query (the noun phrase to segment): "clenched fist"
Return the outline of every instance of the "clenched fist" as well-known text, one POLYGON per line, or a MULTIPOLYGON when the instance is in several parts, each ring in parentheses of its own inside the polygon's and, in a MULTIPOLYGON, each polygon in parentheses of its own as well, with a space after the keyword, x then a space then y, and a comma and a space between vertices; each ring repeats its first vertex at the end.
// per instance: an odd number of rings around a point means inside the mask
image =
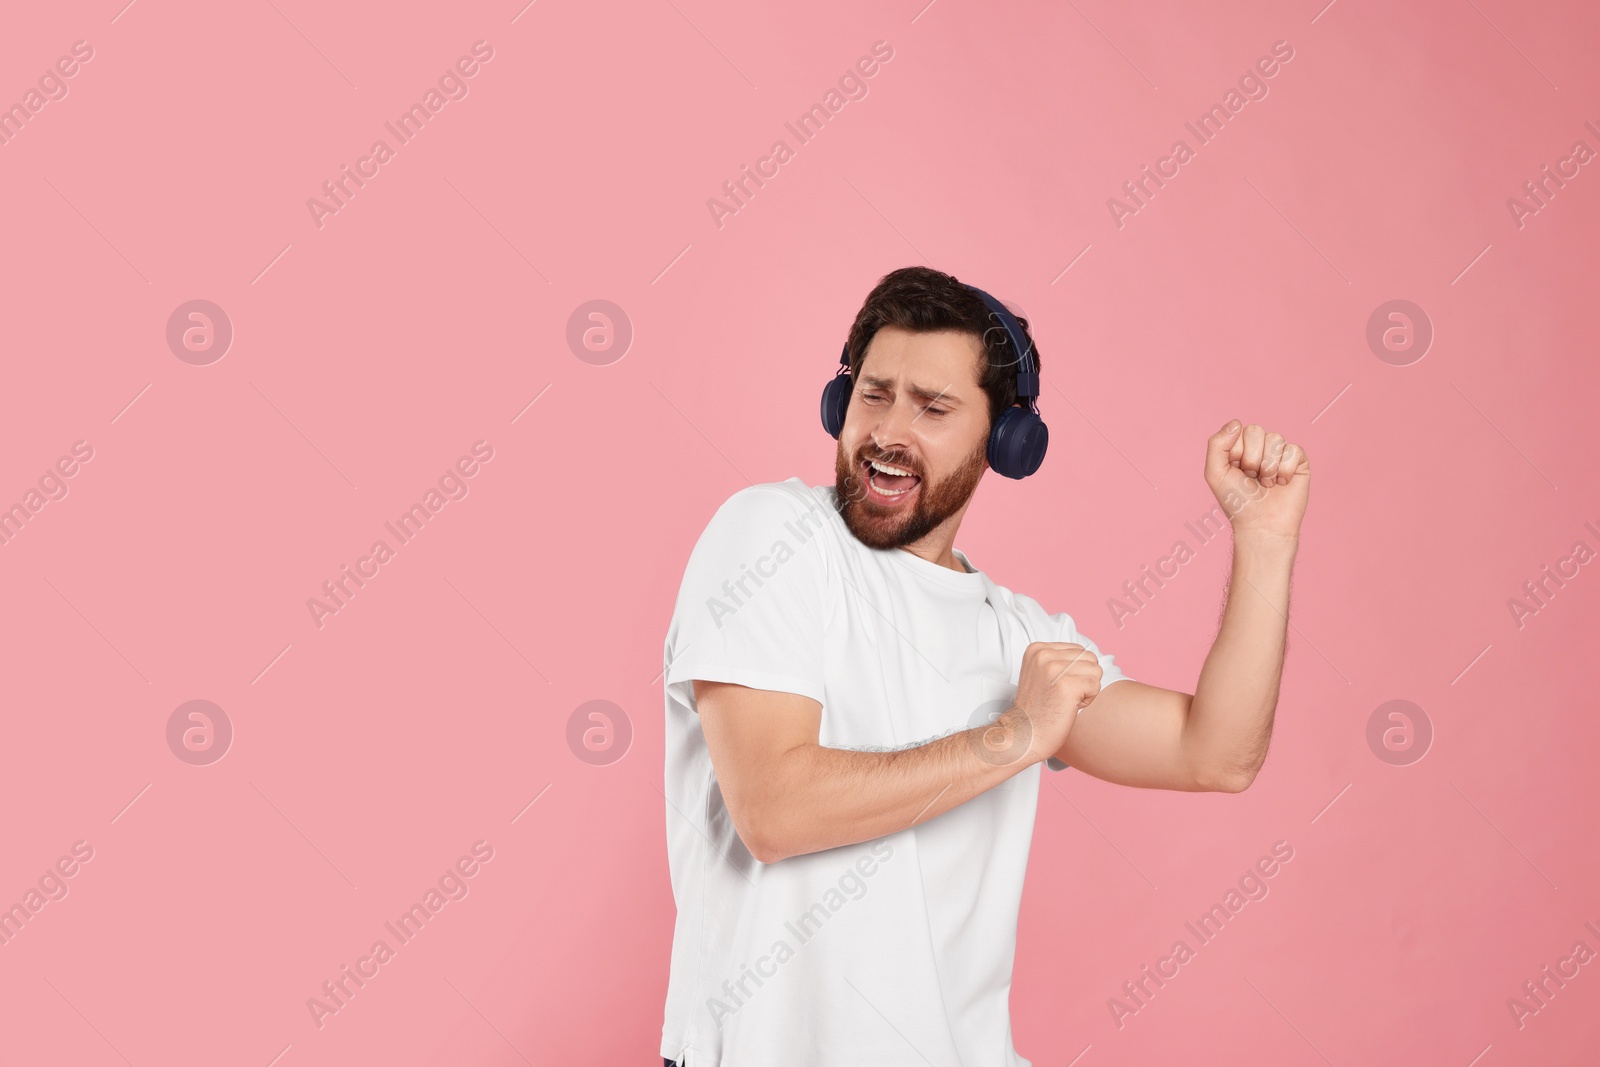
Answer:
POLYGON ((1001 765, 1039 763, 1056 754, 1063 744, 1080 710, 1093 701, 1100 691, 1102 669, 1096 657, 1080 644, 1061 642, 1031 642, 1024 652, 1017 693, 1012 706, 989 726, 975 731, 975 747, 986 761, 1001 765))
POLYGON ((1310 462, 1304 446, 1286 441, 1282 433, 1266 431, 1260 424, 1243 425, 1234 418, 1208 439, 1205 467, 1205 479, 1230 520, 1236 539, 1257 535, 1280 541, 1297 542, 1309 495, 1310 462))

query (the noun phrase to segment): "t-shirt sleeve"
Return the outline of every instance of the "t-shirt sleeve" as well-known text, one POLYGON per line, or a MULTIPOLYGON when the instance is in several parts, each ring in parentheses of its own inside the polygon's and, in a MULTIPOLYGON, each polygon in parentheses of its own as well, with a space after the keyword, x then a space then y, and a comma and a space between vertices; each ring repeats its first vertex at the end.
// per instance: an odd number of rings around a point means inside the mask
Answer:
POLYGON ((823 702, 823 642, 828 584, 824 503, 819 500, 806 501, 783 489, 756 484, 734 494, 715 513, 692 551, 682 581, 664 651, 666 686, 677 685, 684 704, 694 707, 692 679, 734 683, 758 689, 796 693, 823 702))
MULTIPOLYGON (((1115 662, 1114 655, 1101 650, 1095 642, 1077 630, 1071 616, 1064 613, 1059 613, 1053 616, 1060 627, 1058 641, 1080 645, 1097 658, 1102 671, 1101 686, 1102 691, 1116 681, 1131 680, 1115 662)), ((1065 770, 1069 765, 1052 756, 1047 758, 1046 765, 1052 770, 1065 770)))

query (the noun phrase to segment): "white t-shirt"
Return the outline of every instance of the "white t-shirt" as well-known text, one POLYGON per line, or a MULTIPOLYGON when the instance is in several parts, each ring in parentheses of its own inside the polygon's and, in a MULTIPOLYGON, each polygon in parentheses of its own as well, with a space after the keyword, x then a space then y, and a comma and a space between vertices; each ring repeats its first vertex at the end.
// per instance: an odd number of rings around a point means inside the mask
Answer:
POLYGON ((994 584, 957 549, 962 574, 901 549, 875 550, 855 539, 835 509, 836 489, 791 479, 738 490, 715 514, 690 555, 665 644, 665 791, 669 867, 677 911, 660 1054, 699 1067, 1030 1067, 1012 1046, 1009 1001, 1018 912, 1041 781, 1038 764, 915 828, 859 843, 761 864, 745 848, 726 810, 696 713, 693 678, 811 696, 822 704, 820 745, 878 751, 915 746, 993 720, 1014 698, 1024 650, 1031 641, 1075 641, 1099 657, 1103 688, 1127 676, 1062 614, 1048 614, 1037 601, 994 584))

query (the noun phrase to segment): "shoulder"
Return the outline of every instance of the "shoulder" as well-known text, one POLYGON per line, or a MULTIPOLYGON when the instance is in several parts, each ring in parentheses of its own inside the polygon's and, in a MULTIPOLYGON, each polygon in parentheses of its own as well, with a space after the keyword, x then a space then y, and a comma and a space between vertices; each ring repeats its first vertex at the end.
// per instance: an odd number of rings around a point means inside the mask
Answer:
POLYGON ((826 499, 796 478, 784 482, 754 483, 735 492, 720 505, 700 535, 687 561, 679 596, 679 610, 713 599, 732 605, 727 614, 739 609, 741 621, 753 626, 770 611, 796 610, 821 603, 836 567, 826 499), (741 611, 747 601, 761 605, 752 614, 741 611))
POLYGON ((793 477, 785 480, 751 484, 738 490, 726 499, 719 509, 779 509, 800 510, 806 508, 817 500, 814 488, 806 485, 799 477, 793 477))
POLYGON ((719 506, 700 538, 707 551, 725 550, 733 545, 788 554, 799 552, 803 546, 830 542, 831 538, 817 536, 839 520, 823 487, 807 486, 798 476, 783 481, 752 484, 736 491, 719 506))
POLYGON ((825 503, 817 488, 808 486, 797 477, 782 481, 751 484, 736 491, 719 506, 712 519, 713 524, 740 524, 783 528, 787 524, 807 520, 807 531, 819 528, 825 516, 825 503))
POLYGON ((1079 644, 1097 657, 1104 672, 1102 686, 1128 677, 1115 662, 1115 657, 1078 629, 1073 616, 1066 612, 1049 612, 1034 598, 997 585, 990 580, 990 595, 996 600, 1007 605, 1022 623, 1031 640, 1079 644))
POLYGON ((990 581, 991 595, 1008 605, 1026 627, 1033 640, 1048 641, 1074 641, 1071 635, 1076 632, 1070 614, 1050 612, 1035 598, 999 585, 990 581))

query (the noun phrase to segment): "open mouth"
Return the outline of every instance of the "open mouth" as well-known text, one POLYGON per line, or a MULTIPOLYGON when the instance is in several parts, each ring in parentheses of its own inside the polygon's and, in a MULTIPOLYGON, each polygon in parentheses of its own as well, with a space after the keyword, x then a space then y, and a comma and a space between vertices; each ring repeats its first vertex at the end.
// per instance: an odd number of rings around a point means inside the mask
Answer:
POLYGON ((867 489, 867 498, 875 503, 886 506, 896 506, 911 498, 921 483, 920 477, 902 468, 865 459, 860 464, 862 477, 867 489))

